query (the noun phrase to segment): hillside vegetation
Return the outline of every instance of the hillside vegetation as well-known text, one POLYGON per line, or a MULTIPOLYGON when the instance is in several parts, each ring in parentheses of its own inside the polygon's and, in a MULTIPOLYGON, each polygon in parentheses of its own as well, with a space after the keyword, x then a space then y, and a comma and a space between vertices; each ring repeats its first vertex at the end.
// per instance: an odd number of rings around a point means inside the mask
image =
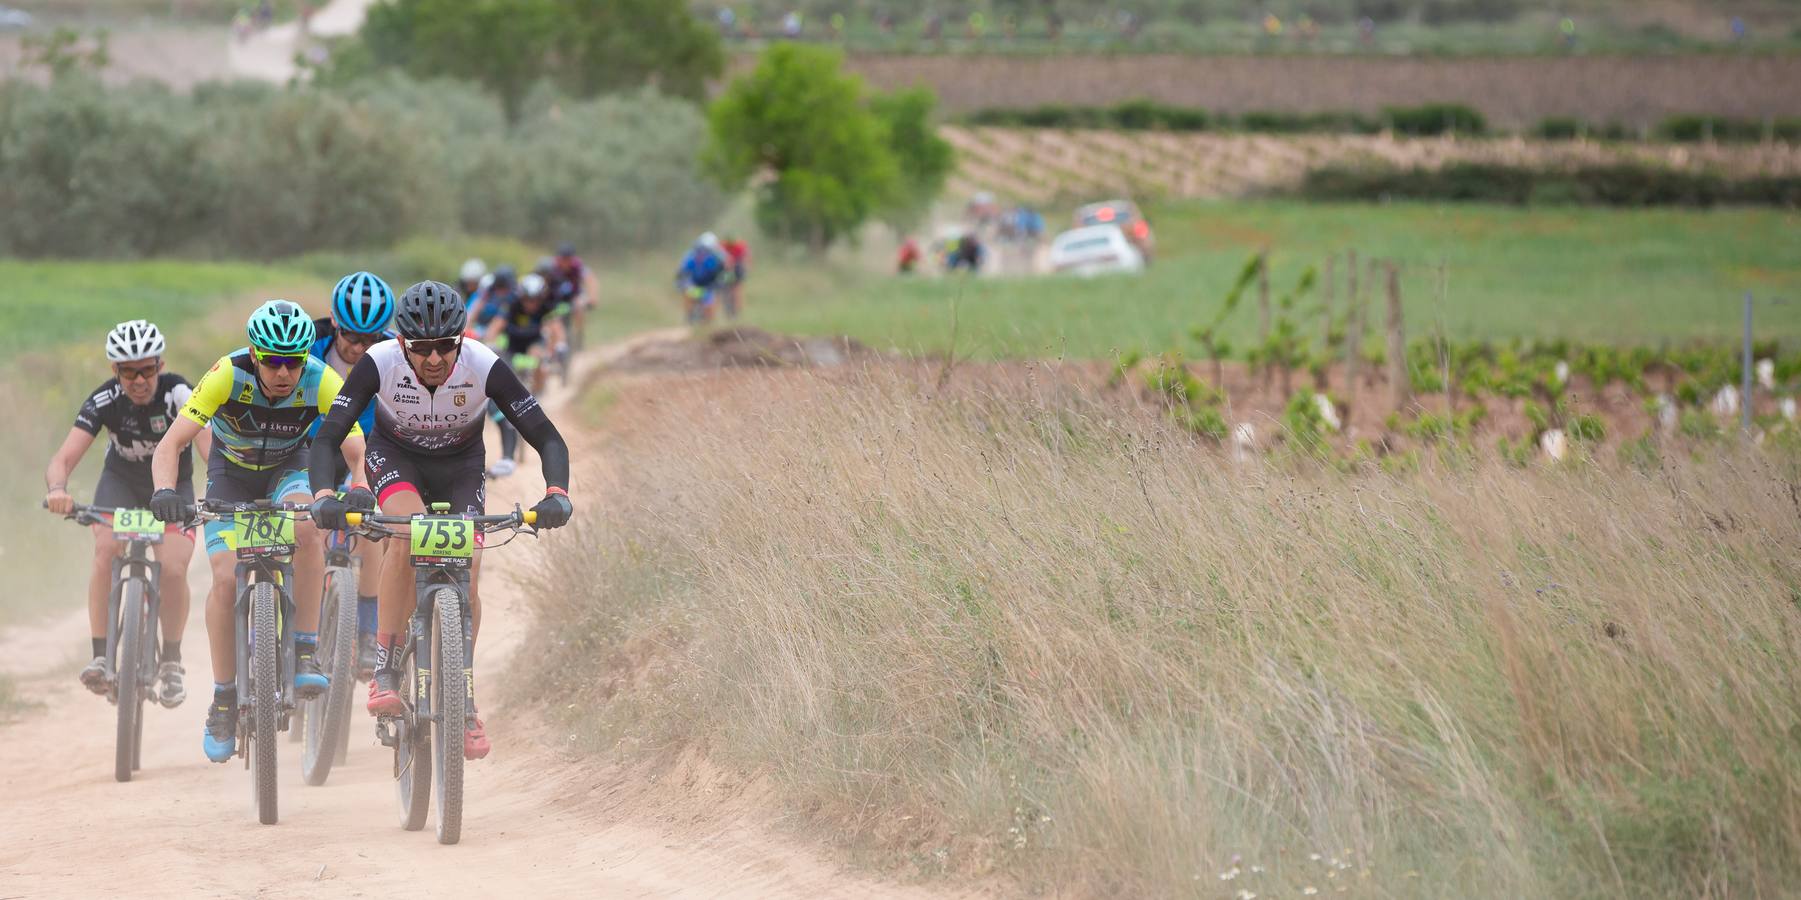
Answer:
POLYGON ((1756 454, 1675 463, 1650 477, 1597 465, 1532 469, 1437 465, 1403 476, 1241 464, 1129 410, 1095 406, 1044 369, 1011 377, 959 374, 948 391, 891 371, 740 377, 626 392, 609 410, 608 469, 585 474, 610 498, 582 527, 581 551, 553 554, 537 586, 546 652, 532 671, 557 699, 553 712, 589 750, 661 774, 697 757, 766 779, 804 822, 885 864, 924 873, 1001 873, 1060 896, 1292 896, 1347 887, 1359 897, 1776 896, 1801 877, 1801 703, 1794 674, 1797 522, 1792 476, 1756 454))

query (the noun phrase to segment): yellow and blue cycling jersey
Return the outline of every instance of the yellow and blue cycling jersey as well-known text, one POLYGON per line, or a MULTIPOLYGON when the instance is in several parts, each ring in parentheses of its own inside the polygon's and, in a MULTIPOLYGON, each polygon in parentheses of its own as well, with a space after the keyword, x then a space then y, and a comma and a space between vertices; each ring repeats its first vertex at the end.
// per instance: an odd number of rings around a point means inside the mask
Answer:
MULTIPOLYGON (((294 390, 286 397, 271 401, 260 388, 251 349, 242 348, 218 360, 199 381, 181 412, 185 417, 212 430, 218 451, 232 464, 255 471, 271 470, 285 463, 305 446, 311 424, 328 412, 342 385, 342 378, 321 361, 311 356, 294 390)), ((353 424, 350 434, 360 434, 362 430, 353 424)))

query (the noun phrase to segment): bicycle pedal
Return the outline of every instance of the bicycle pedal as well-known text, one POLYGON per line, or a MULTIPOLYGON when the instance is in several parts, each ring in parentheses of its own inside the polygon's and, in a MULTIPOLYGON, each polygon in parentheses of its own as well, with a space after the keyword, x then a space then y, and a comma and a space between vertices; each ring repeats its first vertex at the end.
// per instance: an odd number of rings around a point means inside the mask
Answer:
POLYGON ((382 745, 392 748, 398 746, 398 736, 393 727, 393 717, 383 716, 377 720, 376 734, 379 741, 382 745))

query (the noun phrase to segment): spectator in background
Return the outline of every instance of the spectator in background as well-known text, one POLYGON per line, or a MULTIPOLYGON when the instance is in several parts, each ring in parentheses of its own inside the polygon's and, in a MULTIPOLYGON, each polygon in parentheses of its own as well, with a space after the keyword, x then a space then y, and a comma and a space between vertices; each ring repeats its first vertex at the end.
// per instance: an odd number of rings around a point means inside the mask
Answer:
POLYGON ((723 6, 718 9, 716 17, 720 33, 723 38, 729 40, 736 36, 736 16, 734 10, 728 6, 723 6))
POLYGON ((795 10, 791 10, 784 16, 782 27, 784 36, 790 40, 799 39, 803 32, 804 23, 801 13, 795 10))
POLYGON ((1742 17, 1738 16, 1733 16, 1730 23, 1730 27, 1733 39, 1735 43, 1742 44, 1746 43, 1748 39, 1748 28, 1742 17))

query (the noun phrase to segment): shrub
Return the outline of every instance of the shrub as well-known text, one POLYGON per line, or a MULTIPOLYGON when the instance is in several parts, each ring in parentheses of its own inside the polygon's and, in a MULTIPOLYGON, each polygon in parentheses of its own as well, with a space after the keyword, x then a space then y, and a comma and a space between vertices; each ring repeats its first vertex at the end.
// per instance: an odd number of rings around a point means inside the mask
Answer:
POLYGON ((1486 131, 1486 120, 1478 111, 1465 105, 1448 103, 1436 103, 1412 107, 1386 107, 1384 113, 1394 131, 1399 134, 1422 136, 1449 134, 1480 135, 1486 131))
POLYGON ((1656 133, 1661 139, 1680 142, 1695 142, 1710 140, 1725 143, 1745 143, 1763 141, 1767 135, 1773 139, 1788 142, 1801 141, 1801 119, 1789 118, 1771 120, 1768 124, 1755 120, 1739 120, 1707 115, 1682 115, 1667 118, 1657 126, 1656 133))
POLYGON ((1331 165, 1310 171, 1297 192, 1309 199, 1378 201, 1397 200, 1485 202, 1518 205, 1544 203, 1631 207, 1664 206, 1708 207, 1719 205, 1759 205, 1785 207, 1801 206, 1801 176, 1759 176, 1731 179, 1714 174, 1632 164, 1585 167, 1569 171, 1547 171, 1492 163, 1453 163, 1437 169, 1331 165))
POLYGON ((449 81, 417 82, 390 74, 328 90, 282 90, 251 83, 199 85, 189 97, 148 88, 107 89, 74 79, 44 89, 15 81, 0 89, 0 253, 25 256, 131 257, 158 254, 271 257, 338 248, 372 253, 410 234, 464 232, 513 235, 547 243, 567 239, 598 247, 656 244, 713 216, 724 202, 718 192, 695 176, 703 123, 694 106, 651 93, 574 103, 541 91, 521 127, 509 131, 494 97, 449 81))

